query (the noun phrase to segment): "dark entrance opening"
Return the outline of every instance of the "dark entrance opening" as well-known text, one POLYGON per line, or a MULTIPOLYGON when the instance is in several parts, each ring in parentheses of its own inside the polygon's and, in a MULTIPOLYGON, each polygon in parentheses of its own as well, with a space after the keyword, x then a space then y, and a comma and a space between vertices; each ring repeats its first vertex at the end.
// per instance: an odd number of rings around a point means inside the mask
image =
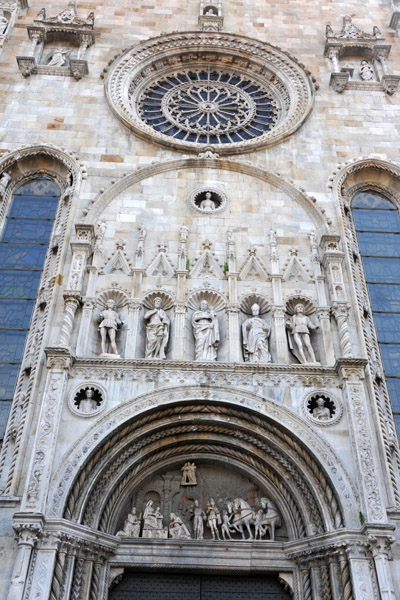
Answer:
POLYGON ((109 600, 290 600, 291 596, 279 582, 278 574, 248 575, 221 575, 174 573, 153 573, 127 572, 120 583, 110 591, 109 600))

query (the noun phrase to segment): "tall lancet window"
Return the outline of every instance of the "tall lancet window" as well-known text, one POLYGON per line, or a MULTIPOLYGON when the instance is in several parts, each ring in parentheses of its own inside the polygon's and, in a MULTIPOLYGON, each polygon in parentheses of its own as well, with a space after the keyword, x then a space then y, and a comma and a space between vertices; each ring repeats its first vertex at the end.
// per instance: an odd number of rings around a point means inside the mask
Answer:
POLYGON ((399 434, 400 436, 400 221, 398 210, 393 202, 377 191, 367 190, 356 193, 352 201, 352 210, 364 267, 380 348, 392 402, 393 410, 399 434))
POLYGON ((38 291, 44 263, 60 196, 60 188, 54 181, 41 177, 29 181, 21 185, 15 190, 0 239, 0 439, 2 438, 9 410, 29 328, 34 304, 38 291))

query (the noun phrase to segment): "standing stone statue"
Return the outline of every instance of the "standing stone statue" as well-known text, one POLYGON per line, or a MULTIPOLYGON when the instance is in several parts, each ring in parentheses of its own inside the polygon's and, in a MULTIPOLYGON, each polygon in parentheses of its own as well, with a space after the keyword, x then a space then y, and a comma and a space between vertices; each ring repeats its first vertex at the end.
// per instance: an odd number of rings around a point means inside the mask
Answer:
POLYGON ((83 413, 84 414, 89 414, 96 410, 97 408, 97 403, 95 399, 94 398, 94 391, 90 388, 85 390, 85 396, 79 403, 79 411, 83 413))
POLYGON ((137 512, 135 507, 132 507, 131 513, 129 513, 122 530, 118 531, 115 536, 127 538, 137 538, 140 536, 141 516, 137 517, 137 512))
POLYGON ((119 314, 114 310, 115 304, 114 300, 109 299, 106 304, 106 308, 101 312, 99 320, 100 322, 99 328, 101 339, 102 354, 107 354, 106 347, 107 337, 109 338, 113 352, 112 353, 118 356, 118 352, 115 339, 116 339, 116 332, 119 326, 124 323, 120 320, 119 314))
POLYGON ((176 539, 191 539, 191 536, 186 526, 183 522, 181 518, 173 513, 170 514, 169 534, 171 538, 176 539))
POLYGON ((206 516, 203 510, 200 506, 197 498, 194 502, 194 507, 192 507, 193 519, 193 530, 195 539, 202 540, 204 532, 204 526, 203 521, 206 520, 206 516))
POLYGON ((169 337, 169 331, 170 321, 164 310, 161 309, 162 301, 160 297, 154 299, 154 308, 146 312, 144 316, 145 320, 148 321, 146 328, 146 345, 145 358, 154 359, 165 359, 165 349, 167 345, 169 337))
POLYGON ((207 523, 211 531, 212 537, 214 541, 216 539, 220 540, 220 537, 218 527, 222 522, 220 512, 213 498, 211 498, 210 502, 207 506, 206 512, 207 514, 207 523))
POLYGON ((195 464, 195 463, 186 462, 182 468, 181 467, 182 475, 181 486, 193 485, 197 485, 196 472, 197 468, 195 464))
POLYGON ((322 421, 326 421, 331 419, 331 413, 329 407, 325 405, 325 401, 323 397, 318 397, 316 402, 317 404, 312 411, 312 416, 317 419, 322 421))
POLYGON ((268 346, 268 340, 270 333, 270 328, 266 322, 259 317, 260 307, 256 302, 251 308, 252 314, 253 316, 245 320, 242 325, 243 347, 244 358, 246 362, 258 363, 261 362, 271 362, 271 357, 268 346))
POLYGON ((214 310, 210 308, 206 300, 202 300, 199 306, 199 310, 194 313, 192 319, 192 324, 195 341, 195 360, 216 360, 219 341, 220 342, 218 321, 214 310))
POLYGON ((304 313, 304 305, 300 303, 295 306, 295 313, 286 323, 289 333, 289 346, 292 351, 297 351, 297 357, 302 364, 312 363, 316 363, 315 355, 310 340, 310 330, 314 330, 319 328, 319 325, 314 325, 308 317, 304 313), (305 357, 307 352, 309 360, 305 357), (293 346, 293 341, 296 347, 293 346))

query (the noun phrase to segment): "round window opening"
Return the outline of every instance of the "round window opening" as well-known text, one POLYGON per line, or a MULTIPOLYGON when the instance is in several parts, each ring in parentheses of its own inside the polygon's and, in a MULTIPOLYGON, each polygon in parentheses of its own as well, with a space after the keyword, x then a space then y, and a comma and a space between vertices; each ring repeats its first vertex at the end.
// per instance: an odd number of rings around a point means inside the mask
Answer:
POLYGON ((111 110, 124 125, 142 138, 167 147, 199 154, 211 146, 214 153, 220 155, 239 154, 275 145, 294 133, 310 115, 314 99, 314 87, 309 73, 304 66, 286 52, 269 44, 238 35, 219 32, 175 32, 147 40, 123 52, 114 62, 108 71, 105 83, 106 97, 111 110))
POLYGON ((144 90, 139 97, 138 112, 142 121, 158 132, 181 141, 204 145, 229 144, 250 140, 262 136, 272 128, 277 121, 279 113, 276 100, 270 91, 249 77, 226 71, 217 71, 210 68, 184 71, 157 80, 144 90))

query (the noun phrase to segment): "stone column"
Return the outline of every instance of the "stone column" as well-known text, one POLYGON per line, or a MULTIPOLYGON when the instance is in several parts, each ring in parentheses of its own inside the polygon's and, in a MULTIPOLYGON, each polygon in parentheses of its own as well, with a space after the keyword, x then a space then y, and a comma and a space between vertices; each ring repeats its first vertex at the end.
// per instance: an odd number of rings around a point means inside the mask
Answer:
POLYGON ((175 305, 174 314, 175 312, 174 327, 172 357, 175 360, 188 360, 186 331, 187 323, 187 306, 185 302, 177 302, 175 305))
MULTIPOLYGON (((41 547, 36 552, 36 558, 30 578, 31 582, 29 592, 26 598, 40 598, 53 600, 54 596, 51 595, 51 589, 53 580, 52 576, 60 543, 59 537, 50 532, 42 537, 41 547)), ((62 572, 58 575, 62 578, 62 572)))
POLYGON ((396 600, 396 596, 391 573, 389 561, 391 546, 396 539, 390 534, 393 533, 394 527, 392 527, 390 532, 385 532, 387 535, 378 535, 384 532, 375 532, 368 537, 374 560, 381 598, 381 600, 396 600))
POLYGON ((330 583, 332 594, 332 600, 344 600, 343 587, 342 587, 340 567, 338 557, 336 553, 335 554, 331 554, 328 558, 329 567, 330 583))
POLYGON ((340 575, 342 587, 342 600, 353 600, 353 594, 349 563, 346 552, 342 549, 339 553, 339 565, 340 575))
POLYGON ((58 348, 46 348, 47 364, 48 373, 34 442, 30 462, 27 488, 23 497, 21 510, 30 512, 43 513, 45 508, 49 482, 58 434, 61 412, 63 407, 64 393, 69 371, 72 361, 70 353, 66 349, 58 348))
POLYGON ((18 548, 9 590, 7 600, 22 600, 25 589, 25 585, 28 579, 28 574, 32 552, 39 540, 43 527, 41 517, 37 517, 34 521, 28 522, 27 516, 18 514, 13 517, 16 521, 14 525, 14 529, 18 537, 18 548), (19 522, 19 516, 24 519, 19 522))
POLYGON ((229 362, 242 362, 243 360, 241 344, 240 325, 240 310, 238 304, 234 303, 228 303, 227 308, 228 323, 229 355, 229 362))
POLYGON ((317 315, 319 322, 323 342, 325 357, 326 364, 329 366, 334 365, 335 361, 334 351, 332 341, 331 332, 330 311, 328 307, 324 308, 317 308, 317 315))
POLYGON ((64 301, 64 313, 61 328, 59 335, 59 346, 68 349, 70 348, 70 341, 75 319, 75 315, 78 307, 80 303, 80 293, 69 290, 63 293, 64 301))
POLYGON ((375 590, 374 571, 372 567, 370 556, 367 556, 366 549, 355 544, 347 550, 349 562, 352 581, 352 587, 353 595, 349 597, 356 600, 376 599, 375 590))
POLYGON ((341 355, 345 358, 352 358, 352 354, 351 339, 349 330, 348 325, 348 316, 350 308, 350 304, 342 302, 334 302, 332 306, 332 312, 334 316, 338 326, 340 341, 341 351, 341 355))
POLYGON ((368 401, 363 386, 364 372, 367 361, 363 359, 340 359, 338 363, 339 373, 342 383, 347 410, 349 425, 349 433, 352 444, 353 458, 358 480, 358 487, 360 495, 361 512, 366 523, 381 523, 386 521, 386 516, 380 480, 380 467, 376 458, 374 447, 371 443, 370 432, 374 429, 368 411, 368 401))
POLYGON ((131 298, 128 302, 128 311, 127 330, 125 350, 125 358, 137 358, 137 345, 139 334, 140 318, 141 314, 142 304, 138 298, 131 298))
POLYGON ((289 363, 288 346, 286 330, 286 323, 285 306, 276 306, 276 305, 272 307, 273 320, 275 335, 276 352, 277 358, 277 363, 289 363))

